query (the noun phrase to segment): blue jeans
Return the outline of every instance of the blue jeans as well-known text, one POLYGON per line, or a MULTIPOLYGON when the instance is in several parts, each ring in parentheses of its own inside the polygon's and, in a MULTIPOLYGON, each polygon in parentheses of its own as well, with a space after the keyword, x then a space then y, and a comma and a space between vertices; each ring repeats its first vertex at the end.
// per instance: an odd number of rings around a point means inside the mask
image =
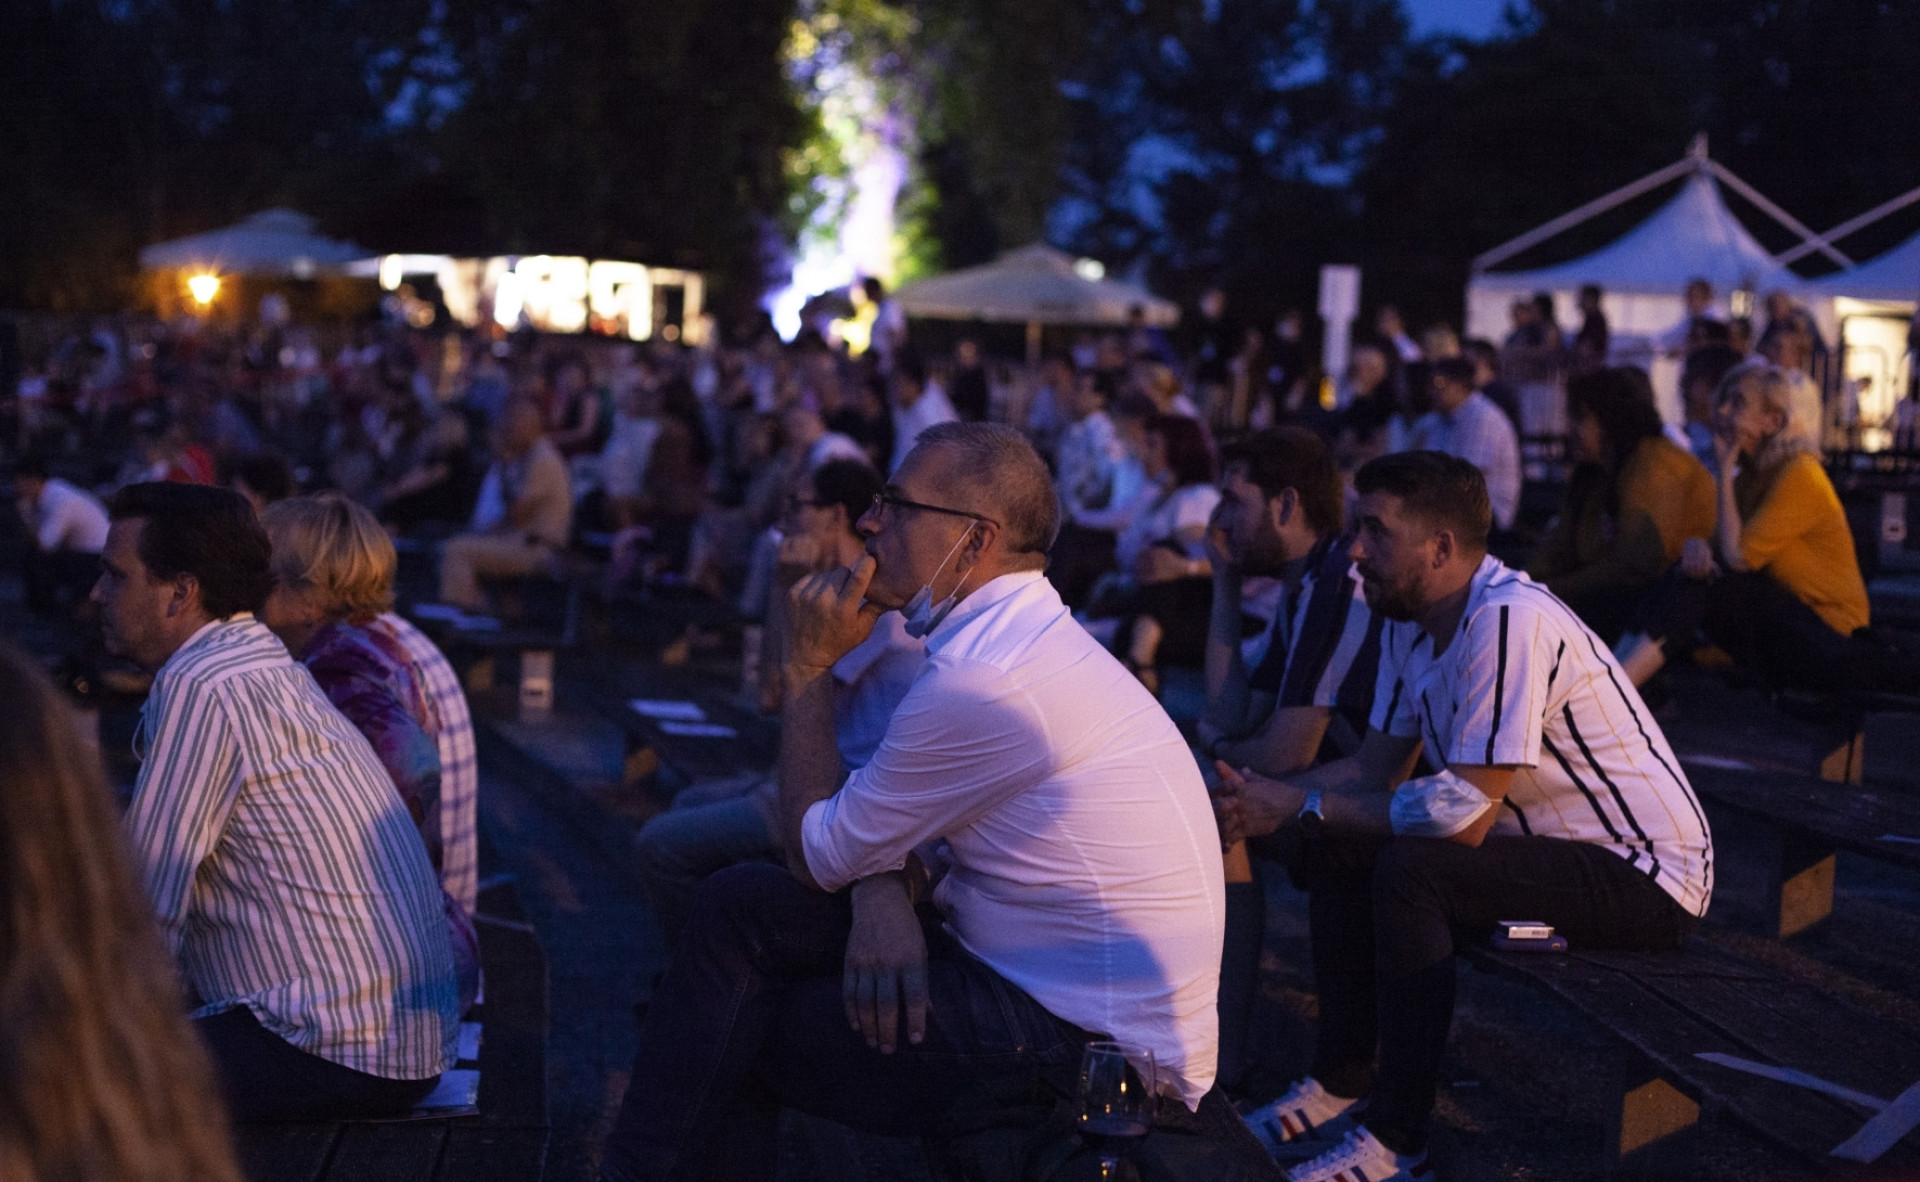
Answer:
POLYGON ((648 1009, 627 1093, 603 1156, 605 1182, 708 1178, 767 1179, 776 1173, 778 1108, 787 1106, 873 1133, 919 1136, 937 1130, 950 1111, 1024 1102, 1042 1080, 1071 1095, 1087 1033, 1055 1016, 952 941, 937 924, 927 923, 931 1009, 924 1041, 882 1056, 849 1027, 842 1002, 843 959, 851 921, 850 900, 802 887, 783 867, 746 863, 714 874, 698 891, 680 946, 648 1009))
MULTIPOLYGON (((635 839, 636 864, 661 927, 670 944, 680 938, 696 890, 713 872, 746 861, 778 859, 779 845, 761 806, 749 793, 681 807, 677 799, 674 808, 656 815, 644 825, 635 839)), ((697 790, 689 787, 681 796, 697 790)))

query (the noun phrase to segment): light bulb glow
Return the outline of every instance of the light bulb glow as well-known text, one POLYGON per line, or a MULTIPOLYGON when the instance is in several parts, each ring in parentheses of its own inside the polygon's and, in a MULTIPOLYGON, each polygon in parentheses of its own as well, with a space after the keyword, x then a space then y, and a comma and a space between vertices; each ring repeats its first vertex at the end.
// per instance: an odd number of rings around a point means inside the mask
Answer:
POLYGON ((222 281, 216 275, 205 273, 192 275, 187 281, 188 290, 195 302, 203 306, 208 305, 216 298, 222 281))

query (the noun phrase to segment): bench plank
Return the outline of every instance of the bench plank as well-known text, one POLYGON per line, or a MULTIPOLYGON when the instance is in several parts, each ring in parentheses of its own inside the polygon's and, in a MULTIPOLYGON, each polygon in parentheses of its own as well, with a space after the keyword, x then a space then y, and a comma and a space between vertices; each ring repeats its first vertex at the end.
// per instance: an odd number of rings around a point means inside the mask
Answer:
POLYGON ((434 1182, 527 1182, 542 1177, 550 1135, 546 1129, 499 1128, 461 1124, 453 1126, 434 1182))
POLYGON ((236 1158, 243 1177, 250 1182, 319 1182, 332 1156, 342 1130, 339 1124, 236 1126, 233 1139, 236 1158))
POLYGON ((1746 1057, 1795 1068, 1856 1090, 1890 1099, 1920 1079, 1920 1037, 1801 983, 1777 979, 1758 984, 1712 978, 1682 979, 1646 980, 1641 983, 1702 1021, 1752 1049, 1746 1057))
POLYGON ((409 1122, 352 1124, 344 1127, 339 1144, 325 1175, 326 1182, 420 1182, 433 1176, 446 1142, 449 1124, 444 1121, 413 1121, 409 1122))
POLYGON ((1839 849, 1848 850, 1888 863, 1920 871, 1920 796, 1865 786, 1829 783, 1812 777, 1700 764, 1682 756, 1686 775, 1698 793, 1716 803, 1744 811, 1775 824, 1816 834, 1839 849), (1888 834, 1916 838, 1911 842, 1881 840, 1888 834))
MULTIPOLYGON (((1855 1086, 1869 1082, 1887 1096, 1901 1089, 1885 1085, 1890 1062, 1881 1061, 1873 1074, 1843 1071, 1845 1052, 1821 1049, 1852 1047, 1859 1032, 1874 1029, 1867 1016, 1695 941, 1684 952, 1664 954, 1573 953, 1561 955, 1470 950, 1467 959, 1478 967, 1539 988, 1600 1025, 1658 1073, 1706 1103, 1723 1109, 1764 1139, 1811 1161, 1823 1161, 1828 1151, 1851 1136, 1871 1113, 1812 1091, 1741 1072, 1695 1057, 1707 1051, 1796 1068, 1855 1086)), ((1920 1154, 1903 1144, 1882 1160, 1890 1164, 1920 1162, 1920 1154)), ((1910 1054, 1896 1045, 1890 1054, 1910 1054)))

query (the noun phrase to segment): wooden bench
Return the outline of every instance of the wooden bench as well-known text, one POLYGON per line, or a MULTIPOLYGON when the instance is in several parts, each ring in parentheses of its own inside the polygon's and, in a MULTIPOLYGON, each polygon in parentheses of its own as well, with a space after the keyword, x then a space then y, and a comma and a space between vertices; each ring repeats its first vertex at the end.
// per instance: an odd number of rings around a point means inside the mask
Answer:
POLYGON ((433 1119, 245 1126, 235 1129, 236 1154, 247 1182, 535 1182, 542 1177, 549 1135, 545 1072, 548 1006, 546 965, 542 948, 520 909, 511 884, 500 884, 482 892, 479 919, 485 998, 468 1021, 479 1021, 484 1029, 478 1059, 480 1082, 476 1114, 433 1119))
MULTIPOLYGON (((1672 953, 1503 953, 1480 947, 1465 956, 1475 967, 1537 988, 1606 1030, 1620 1051, 1612 1065, 1620 1099, 1611 1109, 1605 1149, 1610 1160, 1623 1159, 1695 1124, 1704 1105, 1734 1119, 1763 1139, 1809 1161, 1835 1164, 1829 1153, 1853 1137, 1876 1111, 1806 1087, 1755 1074, 1699 1056, 1720 1055, 1767 1067, 1793 1070, 1887 1102, 1920 1082, 1920 1034, 1695 940, 1683 951, 1672 953)), ((1878 1160, 1890 1168, 1920 1167, 1920 1138, 1910 1136, 1878 1160)))
POLYGON ((633 707, 631 698, 602 694, 598 700, 601 714, 620 729, 625 741, 625 781, 631 785, 663 772, 669 773, 658 780, 666 796, 695 781, 769 770, 778 759, 778 723, 739 706, 699 677, 665 669, 649 672, 646 698, 691 703, 698 707, 706 724, 728 727, 733 733, 725 737, 682 734, 668 721, 645 716, 633 707))
MULTIPOLYGON (((1794 1070, 1888 1101, 1920 1082, 1920 1031, 1906 1029, 1696 940, 1679 953, 1506 953, 1478 947, 1466 950, 1468 963, 1550 994, 1606 1030, 1619 1045, 1618 1102, 1611 1109, 1606 1144, 1611 1157, 1625 1157, 1695 1123, 1703 1103, 1718 1107, 1775 1144, 1816 1160, 1852 1136, 1872 1110, 1697 1057, 1708 1052, 1794 1070)), ((1844 850, 1920 871, 1920 797, 1777 770, 1738 765, 1727 757, 1681 755, 1688 778, 1703 799, 1762 820, 1778 834, 1768 879, 1765 934, 1784 939, 1832 914, 1836 851, 1844 850)), ((1920 1163, 1920 1150, 1902 1145, 1900 1160, 1920 1163)))
POLYGON ((1691 784, 1705 800, 1761 818, 1778 833, 1778 852, 1768 880, 1768 933, 1784 939, 1826 918, 1832 912, 1836 851, 1845 850, 1909 869, 1920 870, 1920 797, 1896 790, 1827 781, 1810 776, 1730 766, 1734 761, 1712 757, 1710 762, 1682 753, 1681 758, 1691 784))
POLYGON ((506 620, 455 613, 439 605, 418 605, 407 614, 454 660, 469 694, 489 692, 498 681, 498 657, 508 653, 516 658, 521 714, 537 715, 552 708, 555 654, 576 647, 581 635, 585 581, 579 578, 559 579, 533 575, 512 582, 509 596, 515 609, 506 620))

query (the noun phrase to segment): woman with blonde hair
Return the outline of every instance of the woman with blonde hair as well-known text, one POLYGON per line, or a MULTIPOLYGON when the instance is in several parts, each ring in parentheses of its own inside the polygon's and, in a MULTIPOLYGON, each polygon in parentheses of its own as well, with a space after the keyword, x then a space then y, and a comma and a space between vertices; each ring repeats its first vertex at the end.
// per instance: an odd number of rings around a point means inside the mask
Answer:
POLYGON ((1690 537, 1683 546, 1677 574, 1662 582, 1647 612, 1647 626, 1621 639, 1621 664, 1639 685, 1672 657, 1691 648, 1699 631, 1740 663, 1756 667, 1777 684, 1829 689, 1892 688, 1915 680, 1908 660, 1866 633, 1870 608, 1844 509, 1820 462, 1820 397, 1804 376, 1772 365, 1750 364, 1729 371, 1717 391, 1713 427, 1718 517, 1712 541, 1690 537))
MULTIPOLYGON (((411 657, 388 633, 366 626, 393 605, 392 587, 397 560, 390 538, 368 509, 337 494, 295 498, 270 505, 260 516, 272 546, 270 570, 275 583, 260 617, 313 676, 325 695, 370 743, 418 827, 435 870, 445 876, 440 808, 440 761, 434 736, 440 726, 425 688, 414 675, 411 657)), ((464 1013, 477 994, 479 966, 477 937, 470 916, 447 894, 445 905, 464 1013)))
POLYGON ((10 647, 0 643, 0 693, 9 703, 8 725, 0 728, 0 1048, 0 1182, 135 1182, 239 1182, 212 1071, 184 1016, 179 986, 122 845, 114 809, 96 756, 80 739, 76 722, 39 671, 10 647))

